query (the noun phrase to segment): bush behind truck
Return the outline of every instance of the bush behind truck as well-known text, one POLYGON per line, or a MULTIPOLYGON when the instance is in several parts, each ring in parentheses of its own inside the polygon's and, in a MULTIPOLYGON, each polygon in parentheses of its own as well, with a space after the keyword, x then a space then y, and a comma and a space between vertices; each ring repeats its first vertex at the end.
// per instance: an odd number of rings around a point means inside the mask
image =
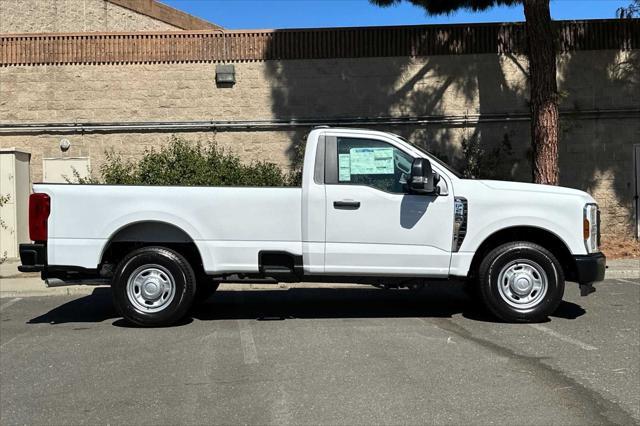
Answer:
POLYGON ((148 148, 138 162, 127 160, 114 151, 107 151, 105 161, 100 168, 100 178, 81 176, 78 171, 74 171, 73 179, 67 178, 68 183, 120 185, 198 186, 296 186, 300 184, 300 174, 295 172, 285 172, 276 164, 265 161, 258 161, 247 164, 243 163, 238 155, 226 151, 213 142, 203 145, 199 142, 193 143, 178 137, 173 136, 167 145, 157 150, 148 148))

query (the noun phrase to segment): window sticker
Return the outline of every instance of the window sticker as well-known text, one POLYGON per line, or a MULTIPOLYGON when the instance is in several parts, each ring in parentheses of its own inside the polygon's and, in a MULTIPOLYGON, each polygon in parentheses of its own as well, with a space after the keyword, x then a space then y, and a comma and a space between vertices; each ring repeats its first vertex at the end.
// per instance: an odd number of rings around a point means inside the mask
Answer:
POLYGON ((339 154, 339 182, 351 181, 350 158, 350 154, 339 154))
POLYGON ((375 174, 394 174, 394 148, 350 148, 350 172, 352 175, 375 174))

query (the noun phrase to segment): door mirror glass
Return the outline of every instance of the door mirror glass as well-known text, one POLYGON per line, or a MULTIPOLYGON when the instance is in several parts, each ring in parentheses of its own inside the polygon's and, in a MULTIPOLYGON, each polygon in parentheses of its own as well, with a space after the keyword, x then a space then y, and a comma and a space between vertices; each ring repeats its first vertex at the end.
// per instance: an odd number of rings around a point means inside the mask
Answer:
POLYGON ((424 158, 415 158, 412 163, 411 172, 409 180, 409 191, 414 194, 437 195, 439 189, 437 185, 440 179, 439 175, 433 171, 429 160, 424 158))

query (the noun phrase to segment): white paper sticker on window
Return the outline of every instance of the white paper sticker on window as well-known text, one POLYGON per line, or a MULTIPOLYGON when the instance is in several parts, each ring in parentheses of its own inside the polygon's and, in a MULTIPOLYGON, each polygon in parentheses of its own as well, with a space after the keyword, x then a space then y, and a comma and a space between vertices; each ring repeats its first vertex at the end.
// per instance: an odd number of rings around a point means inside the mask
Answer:
POLYGON ((341 182, 350 181, 351 172, 350 169, 350 154, 339 154, 339 181, 341 182))
POLYGON ((394 157, 393 148, 352 148, 350 151, 350 172, 353 175, 368 174, 394 174, 394 157))

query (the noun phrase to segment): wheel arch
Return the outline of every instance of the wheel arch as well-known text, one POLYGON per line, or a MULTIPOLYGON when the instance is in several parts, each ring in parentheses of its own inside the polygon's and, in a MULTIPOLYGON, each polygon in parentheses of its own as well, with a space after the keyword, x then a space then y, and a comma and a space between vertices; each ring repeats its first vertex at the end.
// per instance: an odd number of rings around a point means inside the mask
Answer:
POLYGON ((566 280, 573 281, 577 275, 575 261, 567 244, 558 235, 547 229, 534 226, 514 226, 501 229, 493 233, 483 240, 483 241, 476 250, 470 266, 468 275, 472 277, 476 275, 480 264, 486 255, 495 248, 503 244, 516 241, 526 241, 540 245, 551 252, 556 258, 562 267, 566 280))
POLYGON ((203 263, 201 254, 193 238, 183 229, 177 225, 158 220, 146 220, 128 223, 122 226, 112 233, 102 250, 100 258, 100 265, 111 264, 115 265, 128 253, 137 248, 149 246, 160 246, 172 249, 186 257, 196 272, 203 271, 203 263))

